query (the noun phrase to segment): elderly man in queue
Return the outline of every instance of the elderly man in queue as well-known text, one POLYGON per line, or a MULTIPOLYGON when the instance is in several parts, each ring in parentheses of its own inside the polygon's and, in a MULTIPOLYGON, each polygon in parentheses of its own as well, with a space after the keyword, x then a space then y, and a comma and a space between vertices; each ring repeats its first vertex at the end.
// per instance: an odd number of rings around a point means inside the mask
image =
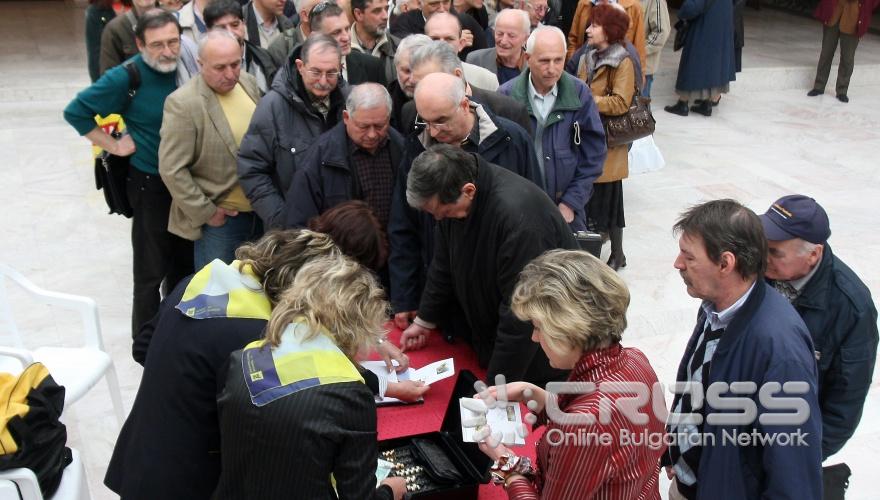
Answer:
POLYGON ((405 135, 413 130, 413 119, 408 122, 403 120, 402 113, 406 104, 412 101, 415 90, 415 83, 412 77, 412 71, 410 65, 410 58, 412 53, 431 42, 430 38, 422 34, 412 34, 401 40, 394 57, 394 65, 396 73, 396 79, 388 85, 392 101, 391 126, 405 135))
POLYGON ((558 210, 538 186, 526 179, 487 161, 481 156, 447 144, 432 146, 414 160, 406 185, 407 204, 437 219, 436 252, 429 268, 426 283, 413 324, 404 331, 401 341, 405 348, 416 349, 424 345, 427 336, 458 304, 464 319, 454 332, 470 344, 476 352, 481 366, 487 367, 488 378, 493 381, 496 375, 503 375, 509 380, 522 380, 539 385, 565 377, 565 372, 552 368, 545 353, 531 340, 532 328, 530 323, 519 320, 511 310, 511 296, 521 271, 533 259, 548 250, 559 248, 577 249, 577 243, 558 210))
MULTIPOLYGON (((857 429, 872 379, 878 344, 877 311, 868 288, 850 268, 832 252, 828 242, 831 233, 828 214, 815 200, 803 195, 792 195, 779 198, 761 217, 769 247, 766 277, 771 285, 790 301, 804 321, 812 337, 819 374, 819 403, 822 413, 822 461, 839 452, 857 429)), ((846 463, 824 467, 825 498, 842 498, 850 472, 846 463)))
POLYGON ((537 159, 543 175, 545 191, 557 205, 563 217, 574 231, 586 231, 586 217, 584 209, 592 191, 592 182, 601 175, 607 151, 603 126, 589 88, 584 82, 564 72, 566 45, 565 35, 558 28, 541 26, 529 36, 526 49, 527 68, 523 74, 503 85, 500 91, 520 102, 526 102, 536 132, 534 140, 537 159))
POLYGON ((246 73, 242 74, 242 48, 236 36, 224 30, 212 30, 201 38, 199 56, 202 72, 168 97, 165 102, 159 150, 159 172, 172 197, 168 231, 194 243, 194 268, 200 269, 216 258, 231 264, 236 248, 243 242, 257 238, 262 234, 262 224, 252 209, 239 184, 236 169, 238 147, 259 101, 260 93, 255 78, 246 73))
POLYGON ((285 208, 284 195, 288 190, 302 154, 320 134, 330 129, 340 121, 345 99, 339 89, 341 51, 335 40, 327 36, 317 33, 310 36, 305 43, 296 49, 291 59, 281 70, 273 82, 272 89, 259 103, 246 134, 242 140, 238 160, 238 174, 250 204, 260 217, 266 229, 283 227, 285 222, 285 208))
MULTIPOLYGON (((433 14, 425 25, 425 35, 429 36, 432 40, 445 42, 453 49, 457 57, 465 46, 465 41, 462 37, 462 26, 458 16, 444 12, 433 14)), ((464 62, 461 64, 464 77, 470 85, 489 91, 496 91, 500 85, 496 73, 478 65, 464 62)))
POLYGON ((531 31, 530 17, 526 11, 515 9, 506 9, 498 13, 495 24, 494 33, 495 47, 475 51, 468 55, 467 62, 483 67, 497 75, 499 83, 503 84, 519 76, 526 64, 525 57, 525 43, 531 31))
POLYGON ((676 382, 687 383, 688 389, 675 393, 668 428, 671 443, 661 462, 671 480, 668 499, 764 498, 822 499, 821 453, 821 416, 817 393, 817 370, 809 331, 791 304, 764 281, 767 258, 767 245, 761 221, 752 211, 733 200, 714 200, 688 209, 673 227, 679 235, 679 253, 674 263, 690 296, 702 300, 696 324, 679 366, 676 382), (746 411, 731 418, 734 408, 746 411), (727 436, 739 434, 734 445, 727 436), (690 414, 709 416, 694 420, 690 414))
POLYGON ((389 126, 391 107, 391 99, 386 89, 379 84, 366 83, 352 87, 346 101, 346 109, 343 113, 343 122, 320 136, 304 155, 303 160, 287 195, 287 227, 305 227, 310 219, 340 203, 353 199, 363 200, 373 209, 384 231, 388 226, 395 175, 402 158, 403 148, 403 137, 389 126))
MULTIPOLYGON (((460 77, 442 73, 434 73, 426 76, 418 84, 415 95, 416 108, 420 118, 417 124, 424 129, 408 136, 392 203, 392 210, 388 228, 391 251, 389 266, 391 281, 391 299, 398 327, 406 327, 407 319, 415 316, 426 272, 433 256, 434 242, 434 221, 427 213, 419 212, 406 204, 406 178, 414 159, 427 148, 437 143, 448 144, 478 154, 487 161, 497 164, 542 187, 531 138, 519 125, 492 115, 480 104, 470 100, 465 94, 465 84, 460 77)), ((440 41, 419 51, 435 46, 451 54, 450 48, 440 41)))
MULTIPOLYGON (((427 47, 421 48, 413 53, 410 62, 412 71, 411 80, 415 85, 431 73, 446 73, 462 79, 465 84, 465 92, 469 99, 482 105, 487 112, 514 122, 532 135, 534 128, 524 104, 500 93, 483 89, 476 85, 472 85, 466 74, 467 63, 463 63, 456 55, 454 48, 445 43, 436 42, 427 47)), ((404 105, 401 115, 404 123, 414 124, 417 113, 415 103, 411 102, 404 105)), ((432 17, 432 22, 440 15, 432 17)))

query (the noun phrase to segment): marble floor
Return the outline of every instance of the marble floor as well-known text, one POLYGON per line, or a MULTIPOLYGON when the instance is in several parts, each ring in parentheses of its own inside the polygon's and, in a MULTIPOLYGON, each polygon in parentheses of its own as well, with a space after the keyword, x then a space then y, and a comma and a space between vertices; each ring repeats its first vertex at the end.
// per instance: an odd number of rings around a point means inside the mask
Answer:
MULTIPOLYGON (((667 161, 664 170, 633 176, 625 182, 627 221, 625 245, 629 266, 622 271, 633 296, 624 343, 644 349, 662 381, 671 381, 694 319, 697 303, 687 296, 672 263, 678 248, 670 229, 677 215, 687 206, 711 198, 732 197, 761 212, 777 197, 794 192, 810 194, 823 204, 831 217, 833 248, 866 282, 876 298, 880 293, 880 233, 875 214, 880 213, 880 173, 875 155, 880 144, 880 37, 869 35, 861 42, 848 106, 840 103, 830 94, 812 99, 805 96, 810 80, 779 85, 764 70, 780 69, 808 76, 815 64, 821 31, 815 21, 766 10, 747 13, 746 70, 711 118, 671 116, 660 109, 670 98, 678 56, 668 49, 658 78, 657 107, 656 141, 667 161), (758 90, 747 81, 771 81, 758 90)), ((69 1, 1 1, 0 10, 0 197, 7 207, 0 212, 0 258, 45 288, 91 296, 99 305, 105 342, 119 372, 125 404, 130 408, 142 371, 130 357, 129 317, 131 305, 129 223, 121 217, 106 215, 101 194, 94 189, 88 145, 62 120, 61 110, 78 89, 88 85, 83 42, 83 5, 69 1)), ((70 445, 82 451, 94 499, 115 498, 101 483, 118 430, 105 386, 101 384, 66 412, 70 445)), ((845 461, 854 469, 848 499, 877 498, 872 482, 880 455, 880 375, 876 375, 861 424, 852 441, 831 461, 845 461)), ((70 343, 81 333, 69 317, 56 311, 31 307, 16 318, 27 329, 28 343, 70 343)))

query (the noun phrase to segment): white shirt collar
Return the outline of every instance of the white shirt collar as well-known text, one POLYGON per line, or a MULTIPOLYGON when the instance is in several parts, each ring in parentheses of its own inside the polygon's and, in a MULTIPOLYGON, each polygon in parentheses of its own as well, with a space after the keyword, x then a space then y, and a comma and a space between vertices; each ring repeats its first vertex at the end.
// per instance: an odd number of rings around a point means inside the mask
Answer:
POLYGON ((703 309, 706 313, 708 321, 712 330, 716 330, 726 328, 739 310, 741 309, 756 286, 757 279, 751 286, 738 300, 728 307, 720 312, 715 310, 714 304, 708 301, 704 301, 702 305, 703 309))

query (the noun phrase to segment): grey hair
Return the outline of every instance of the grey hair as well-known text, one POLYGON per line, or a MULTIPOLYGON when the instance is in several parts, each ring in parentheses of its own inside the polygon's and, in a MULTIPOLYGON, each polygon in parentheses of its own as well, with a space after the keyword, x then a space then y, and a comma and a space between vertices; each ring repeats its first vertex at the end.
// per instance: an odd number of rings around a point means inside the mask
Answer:
POLYGON ((461 194, 461 188, 468 183, 476 183, 477 169, 477 161, 474 155, 466 152, 459 147, 442 144, 437 144, 423 152, 413 160, 411 169, 407 177, 406 194, 407 203, 414 208, 419 209, 432 197, 437 196, 440 203, 448 204, 456 202, 461 194))
POLYGON ((504 9, 496 14, 495 24, 497 27, 497 23, 501 15, 511 15, 519 17, 519 21, 521 22, 521 33, 529 33, 531 26, 531 21, 529 15, 525 10, 517 9, 504 9))
POLYGON ((438 64, 441 72, 449 74, 454 74, 455 69, 463 69, 461 60, 449 44, 442 41, 432 41, 412 53, 410 57, 410 68, 414 70, 418 67, 425 63, 434 62, 438 64))
POLYGON ((315 54, 330 50, 334 51, 341 61, 342 54, 340 47, 334 38, 317 32, 312 32, 301 47, 299 57, 304 63, 308 63, 309 58, 313 53, 315 54))
POLYGON ((241 45, 237 37, 225 29, 219 28, 212 28, 199 40, 198 47, 198 55, 200 59, 203 57, 203 53, 207 44, 213 40, 224 39, 229 39, 235 42, 241 51, 241 45))
POLYGON ((412 52, 432 42, 432 40, 427 35, 421 34, 414 34, 404 37, 398 46, 394 56, 394 62, 395 68, 399 66, 400 60, 404 54, 408 55, 412 52))
POLYGON ((805 240, 801 240, 801 245, 797 253, 802 256, 807 255, 813 252, 818 247, 823 245, 819 244, 815 244, 805 240))
POLYGON ((388 91, 384 86, 374 83, 365 83, 352 86, 349 94, 346 100, 346 109, 351 116, 359 109, 372 109, 384 105, 389 115, 392 109, 392 100, 388 91))
POLYGON ((526 53, 530 55, 533 53, 535 46, 538 34, 542 32, 554 32, 558 34, 563 44, 563 52, 567 52, 567 40, 565 34, 558 28, 554 26, 540 25, 529 36, 526 43, 526 53))

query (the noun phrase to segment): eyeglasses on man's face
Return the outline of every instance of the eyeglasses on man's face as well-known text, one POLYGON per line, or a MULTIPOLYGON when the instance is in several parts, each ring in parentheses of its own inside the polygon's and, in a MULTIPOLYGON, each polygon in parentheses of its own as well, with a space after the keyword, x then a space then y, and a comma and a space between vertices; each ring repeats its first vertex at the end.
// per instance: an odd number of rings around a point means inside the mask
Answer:
POLYGON ((305 71, 310 77, 316 80, 319 80, 323 77, 329 81, 338 79, 340 72, 336 70, 326 71, 321 71, 315 68, 309 68, 305 71))
POLYGON ((150 50, 156 51, 160 51, 167 47, 172 50, 177 50, 180 46, 180 37, 164 41, 157 41, 151 42, 146 45, 150 50))

